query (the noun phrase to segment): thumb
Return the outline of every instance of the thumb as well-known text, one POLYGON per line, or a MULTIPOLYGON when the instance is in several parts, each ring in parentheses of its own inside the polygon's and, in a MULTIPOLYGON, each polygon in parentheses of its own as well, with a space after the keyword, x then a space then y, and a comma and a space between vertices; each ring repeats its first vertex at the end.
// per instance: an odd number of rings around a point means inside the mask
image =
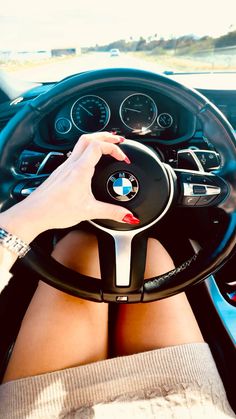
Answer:
POLYGON ((123 207, 111 204, 105 203, 100 201, 96 201, 96 218, 105 219, 109 219, 120 222, 124 222, 132 225, 136 224, 136 225, 140 223, 140 220, 136 217, 130 211, 123 207))

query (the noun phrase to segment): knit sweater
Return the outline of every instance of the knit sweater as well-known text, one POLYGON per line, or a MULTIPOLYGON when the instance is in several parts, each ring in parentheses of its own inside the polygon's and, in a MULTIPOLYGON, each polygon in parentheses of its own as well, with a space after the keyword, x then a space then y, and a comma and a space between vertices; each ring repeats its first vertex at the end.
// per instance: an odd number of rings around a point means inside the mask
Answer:
POLYGON ((27 378, 6 383, 0 386, 0 418, 8 419, 23 418, 32 419, 61 418, 102 419, 151 418, 206 419, 232 418, 236 417, 229 405, 223 385, 207 343, 196 343, 169 347, 133 355, 115 358, 27 378))

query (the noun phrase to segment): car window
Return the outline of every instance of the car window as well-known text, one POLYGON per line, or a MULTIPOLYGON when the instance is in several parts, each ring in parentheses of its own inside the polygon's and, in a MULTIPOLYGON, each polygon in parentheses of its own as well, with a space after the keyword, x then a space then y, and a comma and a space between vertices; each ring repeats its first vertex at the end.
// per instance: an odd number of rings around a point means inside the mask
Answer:
POLYGON ((49 1, 43 0, 37 3, 24 0, 17 2, 11 0, 1 5, 0 69, 23 80, 36 81, 57 81, 71 74, 95 68, 114 67, 137 67, 162 72, 231 72, 236 70, 236 49, 235 0, 227 0, 220 2, 200 0, 196 1, 190 0, 169 1, 168 5, 160 0, 148 0, 141 2, 121 0, 115 4, 107 0, 93 1, 70 0, 59 3, 54 0, 49 1))

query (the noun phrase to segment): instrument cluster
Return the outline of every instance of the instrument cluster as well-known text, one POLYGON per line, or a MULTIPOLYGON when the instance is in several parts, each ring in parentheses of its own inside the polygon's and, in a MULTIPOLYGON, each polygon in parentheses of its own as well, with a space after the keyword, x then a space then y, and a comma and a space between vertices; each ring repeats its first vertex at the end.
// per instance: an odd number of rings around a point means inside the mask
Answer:
POLYGON ((156 92, 121 90, 98 90, 72 98, 50 116, 48 122, 50 126, 49 138, 54 144, 73 143, 83 134, 101 131, 111 131, 127 137, 144 141, 147 140, 153 140, 161 142, 166 142, 175 140, 184 141, 193 134, 195 126, 195 121, 193 116, 183 107, 164 95, 156 92))

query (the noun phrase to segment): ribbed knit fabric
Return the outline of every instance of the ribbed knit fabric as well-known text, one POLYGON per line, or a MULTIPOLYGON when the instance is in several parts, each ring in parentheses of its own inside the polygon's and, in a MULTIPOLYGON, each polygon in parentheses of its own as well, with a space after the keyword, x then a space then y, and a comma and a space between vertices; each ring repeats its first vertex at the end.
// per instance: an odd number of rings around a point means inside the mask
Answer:
POLYGON ((0 386, 0 418, 8 419, 19 418, 68 418, 124 419, 131 418, 159 418, 197 419, 206 418, 232 418, 236 417, 230 407, 219 375, 209 348, 206 343, 197 343, 175 346, 123 357, 115 358, 86 365, 9 382, 0 386))

